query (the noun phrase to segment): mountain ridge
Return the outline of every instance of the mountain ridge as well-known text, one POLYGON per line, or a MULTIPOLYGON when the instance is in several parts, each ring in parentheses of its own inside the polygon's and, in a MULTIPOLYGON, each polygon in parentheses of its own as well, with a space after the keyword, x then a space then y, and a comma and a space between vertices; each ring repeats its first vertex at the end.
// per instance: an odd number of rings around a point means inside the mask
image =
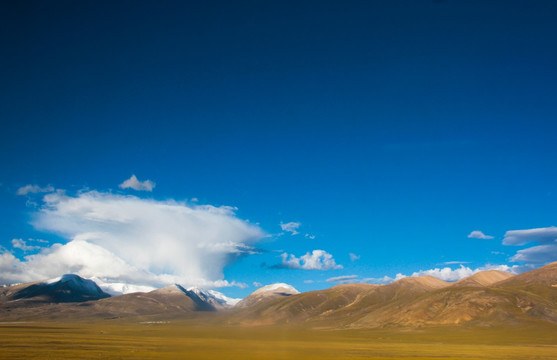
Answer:
MULTIPOLYGON (((60 302, 41 294, 37 297, 29 290, 21 296, 23 289, 38 289, 37 284, 50 285, 39 282, 0 288, 0 319, 98 318, 105 319, 127 318, 134 319, 171 319, 195 317, 213 321, 217 324, 241 326, 286 325, 333 329, 352 328, 419 327, 450 325, 491 326, 505 326, 536 322, 557 323, 557 262, 516 276, 498 271, 480 272, 454 283, 449 283, 431 276, 409 277, 384 285, 360 283, 337 285, 326 289, 300 293, 288 284, 281 283, 268 285, 257 290, 233 306, 230 299, 215 291, 192 288, 187 289, 177 284, 144 293, 135 293, 76 302, 60 302)), ((69 277, 65 284, 79 283, 77 277, 69 277)), ((90 286, 83 286, 91 291, 97 288, 90 286)), ((58 284, 61 280, 54 279, 51 284, 58 284)))

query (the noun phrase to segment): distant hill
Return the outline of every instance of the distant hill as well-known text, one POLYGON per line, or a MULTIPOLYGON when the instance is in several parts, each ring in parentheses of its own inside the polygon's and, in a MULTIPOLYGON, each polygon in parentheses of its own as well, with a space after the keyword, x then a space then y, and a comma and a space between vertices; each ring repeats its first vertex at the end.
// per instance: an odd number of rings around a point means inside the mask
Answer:
POLYGON ((299 294, 299 291, 290 285, 283 283, 276 283, 262 287, 240 301, 235 307, 238 308, 243 308, 252 306, 259 302, 277 298, 285 297, 297 294, 299 294))
POLYGON ((98 319, 122 318, 155 320, 194 317, 217 324, 254 326, 278 324, 330 329, 351 328, 420 327, 445 325, 496 326, 511 326, 543 322, 548 323, 557 323, 557 262, 516 276, 498 271, 487 271, 478 273, 455 283, 448 283, 431 276, 407 277, 386 285, 364 284, 344 284, 322 290, 303 293, 284 283, 273 284, 260 288, 234 306, 237 300, 228 298, 216 291, 193 288, 188 289, 175 285, 145 293, 135 293, 110 297, 99 289, 93 282, 74 275, 66 275, 56 280, 11 286, 0 289, 0 320, 93 318, 98 319))
POLYGON ((513 277, 514 275, 506 272, 495 270, 491 270, 489 271, 485 271, 479 272, 469 277, 463 279, 456 282, 453 286, 490 286, 502 281, 513 277))
POLYGON ((110 297, 110 295, 102 291, 95 282, 80 277, 72 274, 66 274, 59 278, 41 282, 37 282, 2 288, 1 295, 7 300, 14 300, 31 301, 39 303, 51 302, 55 303, 78 302, 97 300, 110 297))

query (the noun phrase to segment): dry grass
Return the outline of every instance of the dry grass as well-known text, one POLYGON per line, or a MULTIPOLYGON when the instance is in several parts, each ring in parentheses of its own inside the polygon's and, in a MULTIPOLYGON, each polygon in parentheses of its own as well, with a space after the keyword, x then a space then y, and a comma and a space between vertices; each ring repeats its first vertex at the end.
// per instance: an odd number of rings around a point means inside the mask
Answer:
POLYGON ((187 321, 163 323, 103 322, 56 323, 0 323, 0 359, 270 359, 461 359, 557 359, 557 327, 550 325, 538 325, 529 327, 489 329, 485 328, 445 327, 422 329, 317 331, 286 327, 239 327, 203 326, 197 321, 187 321))

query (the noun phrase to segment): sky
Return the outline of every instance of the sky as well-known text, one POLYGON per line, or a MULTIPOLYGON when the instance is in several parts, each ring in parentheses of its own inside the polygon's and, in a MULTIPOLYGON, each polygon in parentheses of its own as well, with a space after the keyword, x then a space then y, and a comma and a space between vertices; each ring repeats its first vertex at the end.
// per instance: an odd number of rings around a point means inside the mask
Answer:
POLYGON ((212 288, 232 297, 244 297, 262 285, 285 281, 303 292, 348 282, 386 283, 404 276, 433 275, 452 282, 480 270, 496 269, 519 273, 557 260, 557 106, 557 3, 553 1, 395 1, 2 1, 0 15, 0 284, 33 281, 74 273, 92 279, 115 293, 160 287, 174 283, 212 288))

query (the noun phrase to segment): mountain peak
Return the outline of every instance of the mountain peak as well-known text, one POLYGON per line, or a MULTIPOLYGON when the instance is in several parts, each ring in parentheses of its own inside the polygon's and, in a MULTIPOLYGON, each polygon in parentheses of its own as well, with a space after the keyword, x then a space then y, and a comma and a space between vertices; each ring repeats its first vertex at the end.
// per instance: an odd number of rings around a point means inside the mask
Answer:
POLYGON ((300 292, 292 286, 288 284, 284 283, 276 283, 267 285, 260 288, 255 291, 247 297, 241 300, 236 306, 238 308, 251 306, 261 301, 269 299, 289 296, 299 294, 300 292))
POLYGON ((488 270, 486 271, 482 271, 460 280, 455 283, 454 282, 454 286, 489 286, 499 282, 513 277, 513 275, 507 272, 496 270, 488 270))
POLYGON ((267 285, 260 288, 253 292, 252 294, 262 294, 268 292, 280 292, 293 295, 294 294, 299 294, 300 292, 292 286, 288 284, 284 283, 275 283, 273 284, 267 285))
POLYGON ((65 274, 58 278, 48 280, 41 282, 33 283, 20 289, 12 295, 12 299, 32 299, 37 301, 54 302, 81 302, 91 300, 97 300, 111 296, 104 292, 100 288, 94 281, 82 278, 74 274, 65 274))

